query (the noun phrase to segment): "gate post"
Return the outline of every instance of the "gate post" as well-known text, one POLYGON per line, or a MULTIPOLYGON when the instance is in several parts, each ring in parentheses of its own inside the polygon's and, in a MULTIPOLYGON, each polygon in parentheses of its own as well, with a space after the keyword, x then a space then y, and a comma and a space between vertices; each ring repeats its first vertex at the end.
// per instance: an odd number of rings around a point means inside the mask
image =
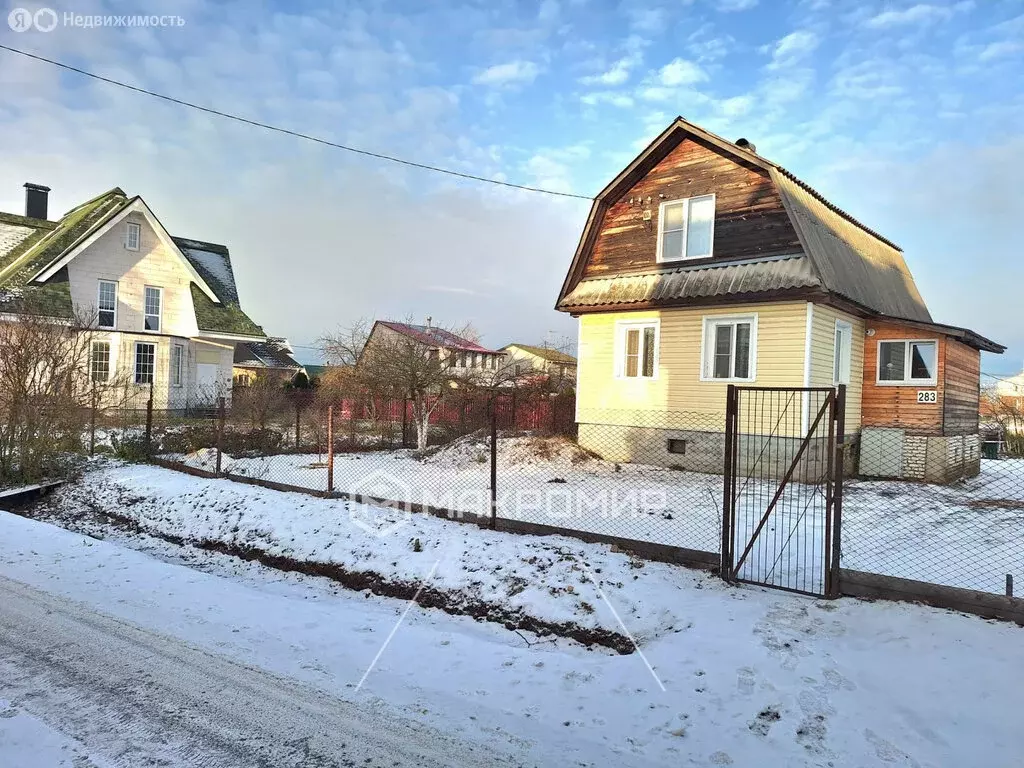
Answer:
POLYGON ((738 404, 738 392, 736 385, 728 384, 727 391, 725 430, 725 458, 723 470, 723 493, 721 555, 720 576, 727 581, 732 581, 732 506, 734 502, 732 491, 733 487, 732 477, 735 471, 734 461, 735 455, 734 446, 738 404))
POLYGON ((839 577, 841 546, 843 484, 845 451, 844 447, 845 427, 845 410, 847 386, 841 383, 837 389, 837 395, 835 404, 836 414, 834 474, 832 514, 833 518, 832 533, 832 542, 826 542, 826 546, 831 546, 831 572, 828 576, 827 597, 840 597, 840 581, 839 577))

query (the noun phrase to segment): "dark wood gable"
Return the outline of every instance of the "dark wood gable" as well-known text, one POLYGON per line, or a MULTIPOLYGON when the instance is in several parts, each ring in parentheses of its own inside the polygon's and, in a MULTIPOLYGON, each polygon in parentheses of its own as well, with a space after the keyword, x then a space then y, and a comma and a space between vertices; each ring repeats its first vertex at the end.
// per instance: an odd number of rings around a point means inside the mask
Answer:
POLYGON ((802 250, 795 230, 767 170, 737 157, 731 156, 700 138, 688 136, 614 200, 610 199, 586 260, 582 277, 608 276, 658 267, 656 257, 659 206, 661 202, 713 193, 716 197, 713 261, 798 253, 802 250), (644 221, 644 210, 650 210, 651 220, 644 221))

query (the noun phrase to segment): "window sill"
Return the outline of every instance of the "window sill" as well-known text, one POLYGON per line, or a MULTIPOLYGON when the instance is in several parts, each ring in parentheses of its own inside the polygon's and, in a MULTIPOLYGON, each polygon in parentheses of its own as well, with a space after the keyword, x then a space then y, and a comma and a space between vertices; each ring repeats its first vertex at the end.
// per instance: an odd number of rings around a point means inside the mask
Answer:
POLYGON ((876 386, 893 387, 922 388, 932 388, 937 387, 937 380, 903 381, 876 381, 876 386))
POLYGON ((756 377, 752 378, 712 378, 701 376, 699 380, 704 383, 736 384, 754 384, 756 381, 756 377))

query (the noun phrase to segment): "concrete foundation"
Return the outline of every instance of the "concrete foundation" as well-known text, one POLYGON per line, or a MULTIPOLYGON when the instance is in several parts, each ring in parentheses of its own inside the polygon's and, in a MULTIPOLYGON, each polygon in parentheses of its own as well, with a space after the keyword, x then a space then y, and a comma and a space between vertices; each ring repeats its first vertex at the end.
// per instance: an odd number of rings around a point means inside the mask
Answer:
MULTIPOLYGON (((724 473, 725 466, 725 431, 708 431, 601 424, 579 423, 578 442, 584 448, 609 461, 669 467, 674 469, 716 474, 724 473)), ((739 471, 759 477, 782 477, 788 470, 802 442, 802 438, 741 434, 738 438, 738 455, 739 471)), ((793 476, 798 481, 816 481, 822 478, 827 469, 827 437, 823 436, 810 441, 793 476)))

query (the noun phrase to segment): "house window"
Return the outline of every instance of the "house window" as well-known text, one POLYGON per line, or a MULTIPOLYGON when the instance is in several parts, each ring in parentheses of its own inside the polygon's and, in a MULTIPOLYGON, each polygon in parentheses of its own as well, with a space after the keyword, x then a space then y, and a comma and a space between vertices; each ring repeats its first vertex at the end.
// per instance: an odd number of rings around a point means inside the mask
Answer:
POLYGON ((136 384, 152 384, 154 380, 155 366, 155 344, 151 343, 136 342, 135 347, 135 371, 134 376, 136 384))
POLYGON ((184 346, 179 344, 172 345, 171 356, 171 384, 174 386, 182 386, 183 376, 184 346))
POLYGON ((852 335, 852 325, 838 319, 835 324, 834 353, 834 384, 849 384, 851 371, 852 335))
POLYGON ((98 327, 103 328, 112 329, 116 327, 117 302, 117 283, 112 281, 100 280, 98 286, 97 309, 98 307, 97 323, 98 327))
POLYGON ((141 226, 137 223, 128 222, 126 225, 125 242, 126 249, 134 251, 138 251, 140 246, 141 232, 141 226))
POLYGON ((618 351, 617 376, 627 378, 647 378, 652 379, 656 377, 659 327, 658 322, 630 322, 618 324, 619 337, 617 347, 618 351))
POLYGON ((704 318, 704 327, 702 373, 701 380, 736 381, 748 382, 755 380, 756 340, 757 315, 744 316, 704 318))
POLYGON ((705 258, 712 256, 715 207, 715 195, 707 195, 680 200, 663 202, 660 207, 659 222, 658 261, 671 261, 685 259, 705 258))
POLYGON ((902 340, 900 341, 880 341, 878 349, 878 371, 877 382, 885 384, 937 384, 937 343, 933 341, 918 341, 902 340))
POLYGON ((110 342, 106 341, 93 341, 91 345, 90 354, 90 370, 91 380, 98 383, 107 382, 110 376, 110 342))
POLYGON ((145 311, 144 326, 146 331, 161 331, 161 320, 162 288, 156 287, 146 286, 144 296, 145 311))

